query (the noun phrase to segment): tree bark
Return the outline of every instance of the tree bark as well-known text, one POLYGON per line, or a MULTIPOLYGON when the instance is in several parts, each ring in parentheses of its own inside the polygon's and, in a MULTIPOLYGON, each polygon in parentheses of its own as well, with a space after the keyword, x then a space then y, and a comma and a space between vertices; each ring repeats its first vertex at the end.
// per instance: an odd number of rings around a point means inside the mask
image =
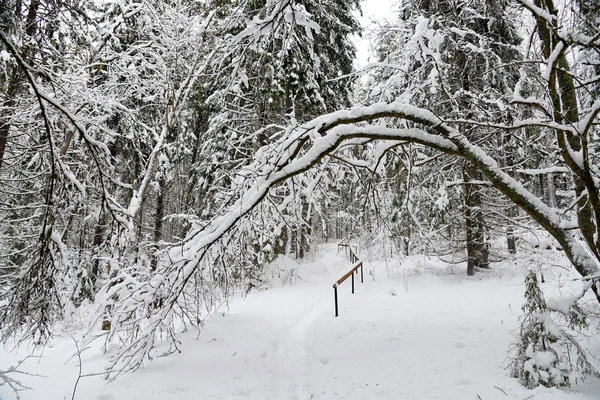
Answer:
POLYGON ((463 194, 464 204, 465 228, 465 232, 467 256, 467 275, 472 276, 475 272, 474 226, 472 215, 472 185, 469 184, 470 178, 466 161, 463 165, 463 172, 464 190, 463 194))
MULTIPOLYGON (((516 254, 517 252, 516 244, 516 240, 514 232, 514 228, 509 223, 506 228, 507 236, 507 248, 510 254, 516 254)), ((511 219, 517 216, 518 211, 514 205, 510 205, 508 208, 507 213, 508 218, 511 219)))
MULTIPOLYGON (((586 134, 577 135, 557 129, 556 135, 563 159, 572 172, 576 195, 579 200, 577 206, 578 225, 588 246, 598 260, 600 260, 600 229, 594 221, 600 221, 600 195, 594 181, 586 155, 588 143, 586 134), (583 151, 583 165, 579 165, 572 157, 569 149, 576 152, 583 151)), ((548 88, 554 109, 554 120, 559 123, 576 124, 579 120, 579 113, 576 90, 573 77, 570 72, 570 66, 565 56, 566 48, 558 56, 551 72, 548 84, 548 88)), ((547 21, 534 13, 538 30, 538 36, 542 44, 542 52, 545 58, 549 59, 556 47, 562 43, 560 38, 552 30, 547 21)), ((552 0, 534 0, 535 6, 545 10, 552 15, 556 16, 557 12, 552 0)))
POLYGON ((483 221, 482 202, 482 196, 481 189, 477 182, 472 182, 480 180, 479 172, 475 166, 468 162, 464 162, 463 166, 464 196, 467 258, 467 275, 473 275, 475 271, 475 267, 488 267, 488 252, 485 237, 485 225, 483 221))
MULTIPOLYGON (((162 239, 163 233, 164 205, 164 201, 165 191, 166 185, 164 179, 159 179, 159 191, 157 195, 156 208, 155 218, 154 225, 154 250, 157 251, 159 247, 159 243, 162 239)), ((153 253, 150 266, 152 271, 154 271, 157 269, 158 259, 157 255, 153 253)))
MULTIPOLYGON (((0 113, 0 170, 2 167, 11 126, 11 115, 6 113, 0 113)), ((12 74, 6 93, 6 99, 1 106, 9 111, 14 104, 14 101, 21 77, 15 69, 12 74)))
MULTIPOLYGON (((97 223, 94 228, 94 234, 92 244, 92 251, 94 252, 104 243, 105 237, 105 233, 107 222, 107 213, 102 210, 97 223)), ((92 283, 94 294, 95 296, 96 288, 96 284, 101 274, 100 269, 100 261, 96 253, 96 257, 94 257, 92 264, 92 268, 90 272, 90 282, 92 283)), ((90 300, 94 300, 91 297, 90 300)))
POLYGON ((31 37, 37 32, 37 25, 36 21, 38 8, 40 4, 40 0, 32 0, 29 5, 29 7, 26 22, 26 34, 31 37))
POLYGON ((6 147, 8 139, 10 127, 10 122, 8 121, 8 117, 2 116, 0 118, 0 170, 2 167, 6 147))
POLYGON ((554 177, 554 174, 551 172, 549 172, 546 177, 547 181, 547 191, 548 205, 552 208, 557 208, 556 193, 554 177))

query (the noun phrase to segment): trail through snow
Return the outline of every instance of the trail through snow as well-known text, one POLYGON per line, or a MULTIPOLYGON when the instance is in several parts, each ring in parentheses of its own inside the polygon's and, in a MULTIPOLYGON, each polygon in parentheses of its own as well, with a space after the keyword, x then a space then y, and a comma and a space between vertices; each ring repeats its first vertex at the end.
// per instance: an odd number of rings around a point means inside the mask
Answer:
MULTIPOLYGON (((253 292, 245 299, 233 299, 228 309, 209 318, 198 338, 195 332, 181 334, 183 354, 157 358, 139 371, 107 384, 97 376, 81 379, 75 399, 84 400, 290 399, 295 400, 326 399, 494 400, 507 399, 560 400, 600 400, 600 381, 592 380, 566 391, 543 388, 528 391, 508 375, 506 352, 515 335, 522 302, 523 276, 513 267, 471 277, 449 271, 446 265, 423 258, 405 259, 402 263, 366 262, 365 283, 356 282, 356 293, 352 296, 349 280, 340 286, 340 318, 333 318, 333 284, 350 265, 346 258, 336 254, 335 246, 327 245, 314 262, 298 265, 300 280, 294 285, 253 292)), ((78 360, 71 357, 74 350, 72 338, 59 338, 38 358, 28 360, 23 369, 48 377, 24 377, 22 381, 35 389, 21 393, 23 400, 70 398, 78 372, 78 360)), ((93 348, 83 353, 84 373, 101 372, 107 357, 93 348)), ((0 370, 14 363, 25 352, 22 348, 14 354, 0 353, 0 370)), ((4 387, 0 387, 0 400, 9 400, 15 397, 4 387)), ((591 343, 600 351, 600 342, 591 343)))

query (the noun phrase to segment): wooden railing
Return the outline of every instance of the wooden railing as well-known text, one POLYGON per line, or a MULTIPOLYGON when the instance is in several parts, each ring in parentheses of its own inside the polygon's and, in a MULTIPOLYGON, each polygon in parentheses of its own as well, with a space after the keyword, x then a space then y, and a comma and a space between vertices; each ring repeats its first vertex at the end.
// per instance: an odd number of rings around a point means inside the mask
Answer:
POLYGON ((363 268, 363 263, 354 252, 349 244, 340 243, 338 246, 338 254, 341 248, 347 248, 350 260, 352 264, 352 268, 343 276, 333 284, 334 293, 335 313, 335 317, 339 317, 338 302, 338 286, 351 277, 352 285, 352 294, 354 294, 355 288, 355 282, 354 275, 360 267, 361 283, 365 282, 364 281, 363 268))

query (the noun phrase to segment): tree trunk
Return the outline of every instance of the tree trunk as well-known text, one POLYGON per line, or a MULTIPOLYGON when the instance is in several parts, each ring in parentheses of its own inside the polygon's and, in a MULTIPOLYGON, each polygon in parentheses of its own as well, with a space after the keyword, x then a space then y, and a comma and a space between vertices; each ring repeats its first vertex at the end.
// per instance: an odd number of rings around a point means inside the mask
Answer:
POLYGON ((472 182, 479 180, 479 172, 473 164, 464 162, 463 167, 464 193, 465 215, 467 258, 468 262, 467 267, 467 275, 473 275, 475 271, 475 267, 488 267, 488 252, 485 237, 485 226, 483 221, 482 204, 482 196, 481 189, 477 182, 472 182))
POLYGON ((465 217, 466 237, 467 263, 467 275, 472 276, 475 272, 474 240, 473 230, 474 230, 472 217, 471 198, 472 185, 469 184, 470 178, 467 169, 468 163, 464 163, 463 168, 464 192, 463 190, 464 198, 464 206, 465 208, 464 213, 465 217))
MULTIPOLYGON (((576 195, 579 200, 577 206, 578 225, 585 240, 596 259, 600 261, 600 228, 596 225, 600 218, 600 197, 587 158, 583 157, 583 166, 579 165, 572 159, 571 152, 587 151, 588 143, 587 135, 577 135, 557 129, 556 134, 557 141, 561 150, 561 154, 567 166, 571 169, 574 182, 576 195)), ((549 94, 554 108, 554 120, 560 123, 577 124, 579 120, 579 107, 574 79, 570 72, 570 66, 564 52, 558 54, 555 66, 550 75, 548 85, 549 94)), ((536 16, 538 36, 542 44, 542 53, 547 60, 561 40, 551 28, 546 19, 536 16)), ((558 12, 552 0, 534 0, 535 6, 543 9, 553 16, 558 12)))
POLYGON ((9 133, 10 127, 10 123, 7 117, 2 116, 0 119, 0 170, 2 167, 3 161, 9 133))
MULTIPOLYGON (((164 205, 165 187, 166 187, 164 179, 159 179, 158 183, 159 185, 159 191, 157 195, 156 206, 156 211, 154 225, 154 243, 153 247, 155 252, 159 249, 159 242, 161 241, 163 233, 164 205)), ((156 254, 153 253, 150 266, 152 271, 156 271, 157 268, 158 258, 156 254)))
POLYGON ((281 234, 279 238, 280 242, 279 250, 279 254, 286 255, 287 255, 289 246, 289 242, 288 238, 289 234, 289 229, 287 225, 284 225, 281 234))
MULTIPOLYGON (((107 221, 107 214, 101 210, 101 213, 97 222, 94 229, 94 235, 92 245, 92 251, 94 252, 104 243, 105 237, 105 232, 107 221)), ((92 267, 90 275, 90 281, 93 287, 94 293, 95 294, 96 285, 99 277, 101 273, 100 270, 100 260, 96 255, 92 263, 92 267)), ((94 300, 91 297, 90 300, 94 300)))
POLYGON ((297 257, 301 259, 305 258, 305 254, 309 251, 309 238, 312 232, 311 215, 310 205, 309 205, 304 196, 302 196, 301 203, 301 218, 299 230, 299 257, 297 257))
POLYGON ((26 34, 31 37, 37 32, 37 23, 36 21, 38 8, 40 4, 40 0, 32 0, 29 5, 29 8, 26 21, 26 34))
POLYGON ((6 100, 2 104, 2 109, 9 109, 8 113, 4 112, 0 114, 0 170, 2 167, 9 135, 11 124, 11 117, 10 110, 13 105, 19 83, 21 78, 17 72, 13 71, 6 93, 6 100))
POLYGON ((547 175, 547 193, 548 205, 552 208, 557 208, 556 193, 554 177, 554 175, 551 171, 547 175))
MULTIPOLYGON (((511 176, 513 176, 512 165, 514 165, 513 154, 510 147, 510 136, 505 134, 499 133, 498 138, 498 146, 501 150, 500 157, 500 166, 505 170, 510 167, 511 176)), ((518 215, 518 208, 511 203, 505 210, 507 220, 506 229, 507 248, 510 254, 516 254, 517 251, 516 246, 516 239, 514 233, 514 229, 511 224, 513 219, 518 215)))
MULTIPOLYGON (((513 254, 517 253, 516 243, 516 239, 514 233, 514 228, 509 223, 506 228, 507 236, 507 246, 509 253, 513 254)), ((509 205, 507 212, 508 219, 512 219, 518 215, 518 211, 515 205, 509 205)))

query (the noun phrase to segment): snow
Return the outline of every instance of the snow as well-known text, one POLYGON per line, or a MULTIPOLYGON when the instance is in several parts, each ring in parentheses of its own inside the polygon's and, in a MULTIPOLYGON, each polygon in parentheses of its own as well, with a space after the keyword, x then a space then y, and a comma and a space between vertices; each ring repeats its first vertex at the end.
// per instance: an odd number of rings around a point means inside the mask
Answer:
MULTIPOLYGON (((564 336, 560 329, 548 313, 543 313, 538 315, 538 317, 542 323, 545 329, 549 334, 554 336, 558 338, 564 336)), ((549 368, 550 364, 555 359, 548 359, 542 356, 541 355, 544 353, 539 353, 541 358, 537 360, 537 364, 545 368, 549 368)))
POLYGON ((581 297, 581 295, 568 295, 570 296, 565 296, 558 298, 552 298, 546 299, 546 303, 548 308, 559 312, 563 314, 568 315, 571 308, 581 297))
POLYGON ((448 194, 444 187, 440 187, 438 190, 438 194, 439 196, 435 202, 434 203, 437 208, 441 211, 445 210, 450 203, 448 196, 448 194))
POLYGON ((527 8, 534 14, 542 18, 551 24, 553 24, 557 17, 549 13, 545 10, 537 6, 530 0, 520 0, 518 1, 522 4, 527 8))
MULTIPOLYGON (((85 377, 80 380, 75 398, 88 400, 297 399, 403 399, 427 400, 482 399, 488 400, 536 398, 546 400, 593 400, 600 391, 600 381, 593 379, 568 391, 539 387, 530 391, 508 376, 506 351, 515 339, 524 291, 523 270, 510 261, 487 273, 469 277, 460 269, 423 256, 412 256, 402 260, 365 260, 365 283, 357 279, 355 295, 350 294, 350 280, 339 286, 340 317, 334 317, 332 284, 351 267, 347 257, 337 254, 335 243, 320 249, 309 263, 299 264, 285 256, 278 259, 272 271, 297 271, 296 284, 276 285, 269 290, 252 292, 245 298, 238 297, 206 320, 202 331, 182 334, 182 354, 156 358, 134 374, 124 375, 114 382, 106 383, 98 376, 85 377)), ((74 342, 66 331, 64 337, 55 339, 39 358, 28 360, 21 369, 47 377, 20 376, 21 381, 35 389, 21 393, 23 400, 71 398, 78 371, 78 358, 73 356, 74 342)), ((101 373, 108 360, 93 343, 82 355, 84 374, 101 373)), ((16 353, 0 353, 0 370, 6 369, 27 353, 20 347, 16 353)), ((10 400, 15 397, 4 387, 0 387, 0 399, 10 400)))
POLYGON ((548 59, 546 68, 542 74, 542 78, 549 82, 551 73, 555 69, 555 65, 558 59, 562 54, 564 47, 564 42, 558 42, 552 53, 548 59))
POLYGON ((582 117, 577 125, 578 132, 582 133, 586 133, 591 126, 594 120, 600 111, 600 99, 596 99, 592 105, 590 110, 582 117))
MULTIPOLYGON (((536 365, 536 366, 548 369, 552 367, 552 363, 556 360, 555 354, 549 351, 545 352, 542 351, 534 352, 530 346, 527 350, 527 354, 529 357, 533 357, 534 362, 529 361, 531 366, 536 365)), ((540 371, 539 371, 541 375, 545 371, 540 371)), ((530 372, 534 372, 533 370, 529 370, 530 372)), ((549 378, 545 375, 545 379, 549 378)))
POLYGON ((551 173, 569 173, 570 171, 567 167, 563 166, 554 166, 545 168, 527 169, 520 169, 515 172, 530 175, 539 175, 551 173))

